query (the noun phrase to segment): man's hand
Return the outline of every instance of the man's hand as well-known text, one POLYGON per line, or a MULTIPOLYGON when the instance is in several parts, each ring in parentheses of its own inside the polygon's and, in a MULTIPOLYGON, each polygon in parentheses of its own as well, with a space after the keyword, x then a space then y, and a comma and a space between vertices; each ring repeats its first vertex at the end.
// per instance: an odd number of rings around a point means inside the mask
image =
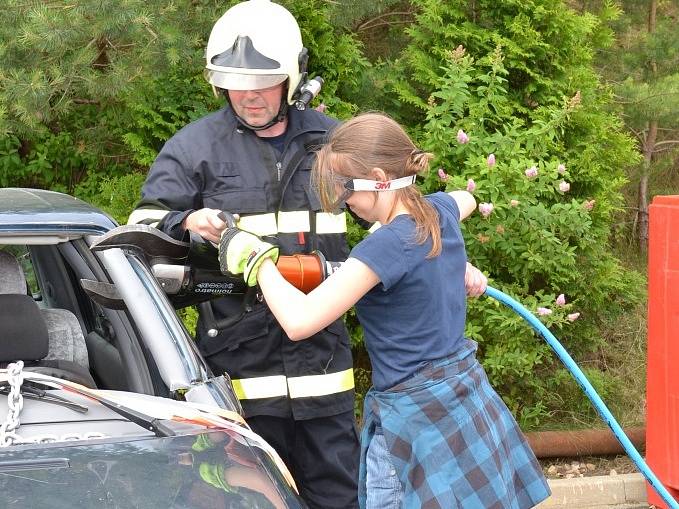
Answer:
POLYGON ((467 296, 472 297, 477 297, 483 294, 487 287, 487 277, 477 268, 467 261, 465 276, 465 287, 467 296))
POLYGON ((183 223, 184 230, 189 230, 198 234, 205 239, 215 243, 219 243, 221 235, 226 227, 226 222, 218 216, 222 212, 217 209, 204 208, 196 211, 187 216, 183 223))
POLYGON ((225 230, 219 243, 219 262, 222 273, 242 274, 247 285, 251 287, 257 285, 257 274, 260 264, 267 258, 271 258, 275 263, 278 259, 279 253, 278 247, 262 240, 255 235, 231 226, 225 230))

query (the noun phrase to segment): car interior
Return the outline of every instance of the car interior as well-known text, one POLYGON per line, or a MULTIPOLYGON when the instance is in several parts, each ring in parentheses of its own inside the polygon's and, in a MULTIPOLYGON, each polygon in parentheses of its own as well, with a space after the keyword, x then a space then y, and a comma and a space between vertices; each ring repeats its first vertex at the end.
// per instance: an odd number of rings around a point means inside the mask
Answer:
POLYGON ((7 330, 20 323, 23 327, 21 348, 4 340, 0 345, 0 367, 4 368, 13 360, 24 360, 27 370, 37 371, 73 381, 92 388, 120 390, 167 396, 168 390, 159 375, 153 358, 145 349, 133 320, 125 310, 109 309, 93 301, 81 287, 80 280, 109 281, 107 276, 83 239, 72 239, 66 242, 42 245, 0 245, 0 296, 4 296, 0 311, 0 335, 7 337, 7 330), (46 352, 41 349, 42 338, 39 329, 43 328, 47 331, 46 352))

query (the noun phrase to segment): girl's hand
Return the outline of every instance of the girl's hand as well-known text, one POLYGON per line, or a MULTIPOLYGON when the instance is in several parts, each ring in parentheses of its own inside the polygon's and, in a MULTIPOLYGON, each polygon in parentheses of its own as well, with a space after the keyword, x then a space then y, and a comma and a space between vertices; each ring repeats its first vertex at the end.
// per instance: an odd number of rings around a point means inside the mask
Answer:
POLYGON ((265 259, 269 258, 276 262, 279 255, 279 247, 264 241, 255 235, 234 227, 224 229, 219 245, 219 262, 222 273, 242 274, 247 285, 252 287, 257 285, 257 273, 260 266, 265 259))
POLYGON ((465 276, 465 287, 467 296, 472 297, 477 297, 483 294, 487 287, 487 277, 477 268, 467 261, 465 276))

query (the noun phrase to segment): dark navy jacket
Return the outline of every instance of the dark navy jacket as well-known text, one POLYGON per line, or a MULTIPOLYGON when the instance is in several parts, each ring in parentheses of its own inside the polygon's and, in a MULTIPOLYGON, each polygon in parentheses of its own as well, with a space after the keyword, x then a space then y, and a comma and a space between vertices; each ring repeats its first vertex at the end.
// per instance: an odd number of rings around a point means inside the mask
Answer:
MULTIPOLYGON (((142 190, 142 199, 128 222, 157 223, 158 228, 177 239, 186 236, 180 224, 189 213, 205 207, 224 210, 241 215, 244 220, 278 217, 278 241, 283 255, 320 250, 328 260, 346 260, 348 250, 341 225, 344 214, 336 216, 323 212, 316 194, 309 188, 314 153, 336 122, 313 110, 302 111, 290 110, 282 155, 237 121, 231 110, 227 107, 187 125, 167 141, 151 168, 142 190)), ((257 415, 292 416, 298 420, 333 415, 353 409, 354 400, 351 356, 347 331, 340 319, 313 337, 299 342, 289 340, 264 303, 256 303, 252 311, 213 338, 207 336, 203 319, 199 320, 197 337, 200 350, 216 373, 225 372, 232 378, 247 417, 257 415), (287 382, 288 394, 282 394, 287 382)), ((216 319, 242 312, 242 296, 221 297, 211 304, 216 319)))

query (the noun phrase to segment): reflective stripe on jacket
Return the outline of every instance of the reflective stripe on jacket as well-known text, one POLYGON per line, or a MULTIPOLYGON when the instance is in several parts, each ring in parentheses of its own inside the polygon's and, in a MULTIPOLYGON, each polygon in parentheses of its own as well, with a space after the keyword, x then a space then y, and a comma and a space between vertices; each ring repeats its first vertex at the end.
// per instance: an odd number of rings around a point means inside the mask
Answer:
MULTIPOLYGON (((290 110, 283 153, 279 154, 271 145, 240 125, 228 107, 186 126, 166 143, 150 170, 142 191, 142 199, 127 222, 152 224, 178 240, 186 235, 180 224, 189 213, 205 207, 224 210, 241 215, 239 227, 260 235, 277 235, 282 255, 320 250, 328 260, 345 260, 348 254, 345 237, 346 218, 344 213, 332 214, 324 212, 316 195, 309 186, 314 153, 336 122, 317 112, 290 110)), ((354 400, 352 363, 347 331, 340 319, 308 340, 294 342, 289 340, 264 304, 256 303, 252 312, 211 339, 206 333, 203 320, 199 320, 197 337, 200 349, 215 373, 227 372, 232 379, 247 416, 258 415, 292 416, 303 419, 333 415, 353 409, 354 400)), ((216 320, 241 313, 242 297, 224 297, 211 303, 216 320)))

